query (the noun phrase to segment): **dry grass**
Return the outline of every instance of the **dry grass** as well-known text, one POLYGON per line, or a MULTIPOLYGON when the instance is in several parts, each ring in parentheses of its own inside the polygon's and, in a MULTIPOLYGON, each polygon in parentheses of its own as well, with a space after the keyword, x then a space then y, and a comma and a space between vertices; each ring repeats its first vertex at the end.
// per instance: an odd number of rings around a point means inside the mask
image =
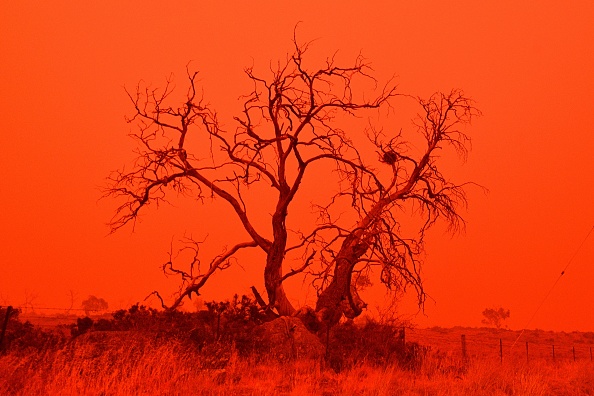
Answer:
POLYGON ((10 352, 0 357, 0 394, 5 395, 265 395, 511 395, 594 395, 594 365, 585 360, 575 362, 568 360, 555 363, 543 360, 526 363, 522 361, 501 363, 492 359, 474 359, 465 366, 453 355, 434 353, 427 356, 420 368, 411 372, 397 367, 377 368, 366 364, 338 373, 323 367, 323 362, 301 360, 280 364, 271 361, 257 363, 251 358, 239 358, 234 352, 226 362, 224 369, 213 369, 196 350, 187 344, 130 332, 85 335, 59 348, 42 351, 10 352))
POLYGON ((457 356, 461 356, 461 335, 465 334, 468 355, 474 358, 493 360, 498 360, 500 355, 500 339, 502 343, 504 359, 526 359, 525 343, 529 342, 529 354, 531 359, 552 359, 552 345, 555 345, 555 355, 560 360, 567 360, 572 359, 572 348, 574 348, 577 359, 590 359, 590 347, 594 352, 594 332, 558 332, 539 330, 516 331, 490 328, 465 328, 461 327, 449 328, 434 327, 426 329, 407 329, 407 341, 416 342, 438 348, 441 350, 457 356))

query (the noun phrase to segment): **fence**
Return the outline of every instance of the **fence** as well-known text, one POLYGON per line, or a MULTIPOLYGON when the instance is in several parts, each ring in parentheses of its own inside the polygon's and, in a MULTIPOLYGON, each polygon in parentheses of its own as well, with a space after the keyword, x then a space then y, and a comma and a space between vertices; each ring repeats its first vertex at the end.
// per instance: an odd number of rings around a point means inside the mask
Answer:
MULTIPOLYGON (((38 328, 48 331, 56 330, 60 326, 68 326, 76 323, 76 319, 82 316, 86 316, 87 311, 83 308, 73 308, 39 307, 28 304, 21 306, 0 305, 0 352, 5 351, 5 341, 7 329, 10 330, 9 325, 9 320, 14 311, 20 311, 19 320, 23 322, 29 322, 38 328)), ((96 313, 101 311, 91 311, 96 313)))
POLYGON ((406 342, 415 342, 463 360, 474 359, 493 359, 501 362, 505 360, 522 361, 544 360, 551 361, 584 360, 593 361, 594 347, 594 333, 578 333, 550 332, 539 330, 525 331, 523 336, 518 340, 519 332, 489 329, 424 329, 406 328, 406 342))
MULTIPOLYGON (((498 360, 502 362, 506 360, 523 360, 527 362, 534 360, 560 361, 565 360, 581 361, 585 360, 594 361, 594 333, 576 333, 554 332, 539 330, 529 330, 524 332, 524 336, 518 340, 518 332, 506 330, 459 328, 448 329, 438 328, 421 329, 408 327, 402 329, 401 334, 403 342, 415 342, 431 348, 432 350, 446 353, 453 357, 465 360, 478 358, 498 360)), ((47 320, 58 317, 35 315, 35 310, 60 312, 64 315, 69 315, 73 311, 84 311, 84 309, 63 308, 0 306, 6 313, 0 317, 0 351, 3 346, 3 342, 11 310, 31 311, 23 315, 25 320, 36 319, 41 321, 34 325, 42 327, 55 327, 56 323, 47 320)))

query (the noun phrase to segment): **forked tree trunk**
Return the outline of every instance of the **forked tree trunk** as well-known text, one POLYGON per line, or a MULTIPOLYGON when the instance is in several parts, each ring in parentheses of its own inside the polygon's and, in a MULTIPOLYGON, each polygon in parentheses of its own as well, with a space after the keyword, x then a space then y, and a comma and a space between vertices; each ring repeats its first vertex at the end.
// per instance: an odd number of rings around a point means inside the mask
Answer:
POLYGON ((352 235, 345 240, 338 255, 335 260, 335 267, 334 276, 331 282, 327 288, 323 290, 318 299, 316 306, 316 312, 320 315, 320 319, 324 326, 331 327, 338 323, 343 314, 350 318, 354 318, 360 315, 365 305, 359 296, 356 290, 351 284, 352 271, 359 260, 367 251, 368 245, 357 236, 352 235))
POLYGON ((382 211, 391 200, 387 198, 379 201, 359 223, 356 228, 343 242, 334 262, 335 269, 333 278, 328 287, 321 292, 316 305, 316 311, 325 329, 331 327, 339 322, 340 318, 344 315, 351 319, 359 316, 366 305, 359 296, 356 290, 351 284, 352 273, 356 265, 369 248, 369 244, 366 240, 366 233, 370 228, 380 217, 382 211))

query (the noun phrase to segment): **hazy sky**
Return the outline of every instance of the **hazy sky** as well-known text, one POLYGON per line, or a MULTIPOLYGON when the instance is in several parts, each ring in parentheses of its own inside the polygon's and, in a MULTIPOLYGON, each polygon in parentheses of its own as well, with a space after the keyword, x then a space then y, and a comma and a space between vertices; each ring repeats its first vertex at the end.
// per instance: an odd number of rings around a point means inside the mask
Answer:
MULTIPOLYGON (((338 51, 339 59, 350 60, 360 52, 371 62, 380 81, 396 74, 400 92, 426 96, 438 90, 463 89, 484 113, 469 129, 474 144, 467 162, 447 162, 448 173, 457 181, 473 180, 490 190, 470 189, 466 233, 452 237, 437 229, 429 236, 424 271, 426 289, 432 298, 426 305, 426 316, 415 317, 419 325, 480 325, 482 310, 500 305, 511 310, 510 327, 594 331, 594 234, 588 239, 532 322, 528 321, 594 224, 594 135, 594 3, 587 1, 558 2, 477 1, 293 2, 175 2, 18 2, 3 2, 0 8, 0 181, 0 303, 19 305, 32 298, 39 307, 67 307, 71 289, 82 299, 91 294, 105 298, 116 309, 141 300, 155 288, 170 296, 178 281, 163 276, 159 266, 166 258, 171 240, 188 232, 216 244, 224 243, 226 219, 213 218, 213 208, 201 208, 188 201, 145 213, 134 232, 128 227, 109 237, 107 225, 115 207, 113 200, 99 200, 106 175, 132 161, 134 144, 127 136, 131 127, 123 118, 133 110, 123 89, 143 80, 159 87, 172 72, 182 86, 185 67, 189 61, 198 70, 205 96, 230 130, 240 103, 237 98, 251 89, 242 69, 251 65, 265 73, 271 60, 283 59, 290 50, 294 26, 301 20, 297 34, 304 40, 316 40, 312 50, 313 61, 338 51)), ((244 265, 217 277, 204 291, 204 300, 228 297, 232 292, 247 293, 249 285, 263 282, 244 265)), ((403 302, 403 313, 415 312, 403 302)))

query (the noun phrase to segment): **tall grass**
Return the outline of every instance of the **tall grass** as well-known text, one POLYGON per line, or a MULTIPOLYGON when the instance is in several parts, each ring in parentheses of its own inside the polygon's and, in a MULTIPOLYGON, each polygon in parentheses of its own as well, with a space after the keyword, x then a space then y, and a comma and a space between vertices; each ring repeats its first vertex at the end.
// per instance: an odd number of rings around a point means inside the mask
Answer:
POLYGON ((240 356, 232 350, 220 365, 214 364, 219 356, 209 356, 199 351, 190 343, 167 339, 136 332, 113 332, 83 335, 61 346, 54 346, 41 350, 16 350, 0 356, 0 394, 5 395, 277 395, 531 395, 594 395, 594 366, 589 362, 549 362, 545 361, 517 362, 474 360, 466 364, 442 354, 428 354, 419 367, 411 371, 392 365, 385 367, 375 367, 364 362, 338 373, 325 366, 323 361, 296 360, 285 363, 240 356))

